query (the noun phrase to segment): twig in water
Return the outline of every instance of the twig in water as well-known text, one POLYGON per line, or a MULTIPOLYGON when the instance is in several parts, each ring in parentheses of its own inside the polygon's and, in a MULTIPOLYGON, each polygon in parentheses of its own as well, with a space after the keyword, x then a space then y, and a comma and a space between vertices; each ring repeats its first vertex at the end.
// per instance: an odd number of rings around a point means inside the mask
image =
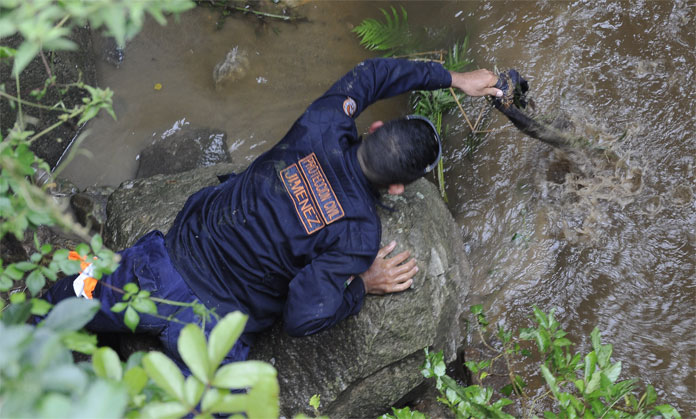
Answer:
POLYGON ((297 20, 298 18, 290 16, 287 16, 258 11, 251 9, 241 7, 237 6, 226 6, 230 9, 239 11, 247 13, 251 13, 256 15, 288 21, 297 20))
POLYGON ((470 128, 473 133, 475 130, 474 126, 471 123, 459 100, 458 99, 452 87, 450 87, 449 90, 458 106, 460 111, 464 117, 470 128))

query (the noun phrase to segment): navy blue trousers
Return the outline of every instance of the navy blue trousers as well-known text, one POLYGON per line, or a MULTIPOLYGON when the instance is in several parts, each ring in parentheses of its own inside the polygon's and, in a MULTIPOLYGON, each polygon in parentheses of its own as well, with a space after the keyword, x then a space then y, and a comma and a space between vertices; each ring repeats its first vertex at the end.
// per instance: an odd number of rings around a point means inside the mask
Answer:
MULTIPOLYGON (((116 313, 111 311, 111 307, 122 300, 123 294, 105 285, 108 284, 122 290, 126 283, 134 282, 140 289, 149 291, 153 297, 187 303, 197 300, 197 298, 174 267, 164 244, 164 238, 161 232, 153 231, 142 237, 135 245, 120 252, 121 259, 119 267, 114 273, 102 277, 98 282, 92 298, 101 302, 100 310, 86 327, 90 331, 98 333, 112 332, 131 333, 124 323, 124 312, 116 313)), ((177 339, 185 324, 166 320, 150 315, 141 313, 136 333, 146 333, 158 336, 167 353, 187 375, 191 374, 179 355, 177 348, 177 339)), ((73 281, 76 276, 61 278, 42 298, 54 304, 63 299, 76 296, 73 290, 73 281)), ((201 321, 191 308, 183 308, 167 304, 157 304, 159 316, 167 317, 173 314, 176 319, 184 323, 195 323, 201 326, 201 321)), ((222 363, 246 360, 250 348, 239 339, 222 363)), ((207 339, 217 321, 213 318, 205 323, 205 334, 207 339)))

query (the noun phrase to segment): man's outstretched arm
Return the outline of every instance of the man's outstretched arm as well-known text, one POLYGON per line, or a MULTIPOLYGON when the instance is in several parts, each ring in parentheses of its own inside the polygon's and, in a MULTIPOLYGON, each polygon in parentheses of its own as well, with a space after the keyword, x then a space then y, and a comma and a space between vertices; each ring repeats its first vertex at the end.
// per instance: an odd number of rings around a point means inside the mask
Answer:
POLYGON ((310 106, 309 111, 314 110, 340 107, 348 97, 354 101, 355 107, 349 115, 355 118, 368 106, 378 100, 387 98, 414 90, 433 90, 441 88, 454 87, 460 89, 471 96, 497 95, 500 90, 493 87, 498 79, 491 71, 481 69, 470 72, 460 73, 447 71, 441 64, 433 62, 425 62, 396 59, 379 58, 363 61, 341 78, 321 97, 310 106))

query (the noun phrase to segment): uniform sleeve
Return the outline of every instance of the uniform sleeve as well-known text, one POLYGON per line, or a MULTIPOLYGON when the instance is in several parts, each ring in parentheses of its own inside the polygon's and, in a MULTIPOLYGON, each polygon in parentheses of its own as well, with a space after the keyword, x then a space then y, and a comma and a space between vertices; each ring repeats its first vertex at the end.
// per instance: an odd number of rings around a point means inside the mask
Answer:
POLYGON ((441 64, 432 62, 419 62, 400 59, 392 59, 381 58, 367 60, 359 64, 338 81, 321 97, 312 104, 308 110, 323 109, 331 107, 342 106, 345 113, 352 117, 356 117, 371 104, 378 100, 390 97, 413 90, 433 90, 451 86, 451 75, 441 64), (353 100, 355 105, 354 109, 350 109, 351 103, 349 99, 353 100))
POLYGON ((316 333, 337 323, 350 315, 357 314, 361 309, 365 294, 365 290, 362 279, 356 276, 350 284, 346 285, 347 279, 352 275, 356 275, 366 270, 372 262, 365 258, 361 258, 342 255, 337 252, 327 252, 314 260, 306 266, 291 280, 284 309, 284 327, 287 333, 292 336, 304 336, 316 333))

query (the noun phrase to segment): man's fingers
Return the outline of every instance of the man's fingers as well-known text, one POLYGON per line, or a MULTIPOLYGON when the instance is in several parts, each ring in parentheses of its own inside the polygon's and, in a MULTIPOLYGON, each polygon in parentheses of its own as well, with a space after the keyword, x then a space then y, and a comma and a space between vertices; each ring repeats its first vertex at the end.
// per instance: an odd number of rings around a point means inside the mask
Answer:
POLYGON ((418 271, 418 267, 417 266, 413 266, 413 267, 406 271, 398 275, 395 279, 396 282, 402 283, 413 278, 418 271))
POLYGON ((416 259, 412 259, 407 262, 403 264, 396 266, 391 269, 391 272, 395 275, 399 275, 401 274, 409 271, 416 267, 416 259))
POLYGON ((396 246, 396 241, 393 241, 387 245, 383 247, 378 251, 377 256, 379 258, 383 258, 387 255, 393 251, 396 246))
POLYGON ((396 255, 388 260, 388 261, 391 266, 395 266, 400 264, 406 260, 410 257, 410 251, 406 250, 396 255))
POLYGON ((403 291, 411 287, 413 281, 410 279, 406 281, 401 283, 396 284, 393 288, 391 292, 398 292, 403 291))
POLYGON ((503 91, 499 89, 495 88, 486 88, 482 90, 485 95, 488 95, 496 97, 502 97, 503 95, 503 91))

